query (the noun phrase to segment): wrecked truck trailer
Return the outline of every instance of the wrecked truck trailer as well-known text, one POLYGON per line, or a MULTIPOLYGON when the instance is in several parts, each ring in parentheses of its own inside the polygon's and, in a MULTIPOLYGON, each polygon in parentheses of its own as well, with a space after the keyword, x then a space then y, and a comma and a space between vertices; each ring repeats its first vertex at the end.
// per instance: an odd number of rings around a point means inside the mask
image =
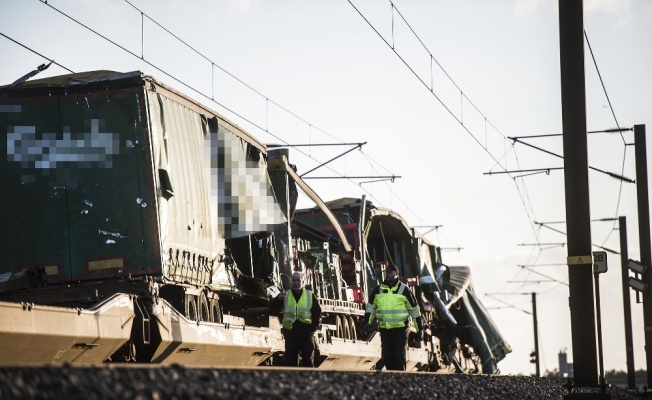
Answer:
POLYGON ((245 330, 245 319, 231 314, 231 310, 267 304, 266 287, 281 282, 272 260, 259 255, 270 249, 274 226, 288 223, 278 206, 267 174, 265 146, 245 131, 205 106, 140 72, 95 71, 28 81, 0 88, 0 166, 4 187, 0 201, 0 240, 3 256, 0 266, 0 364, 25 361, 55 363, 100 363, 108 360, 199 365, 258 365, 266 362, 283 347, 277 319, 262 314, 245 330), (267 267, 264 281, 246 269, 240 271, 233 255, 240 237, 261 244, 257 260, 267 267), (72 318, 71 310, 79 310, 79 318, 72 318))
MULTIPOLYGON (((3 256, 0 268, 0 366, 25 363, 97 364, 109 361, 218 366, 277 365, 284 349, 279 317, 267 310, 269 288, 288 288, 281 278, 297 267, 290 234, 292 198, 277 199, 276 190, 301 187, 328 213, 316 194, 287 168, 287 158, 268 170, 267 148, 255 138, 213 110, 140 72, 95 71, 27 81, 0 87, 0 169, 5 183, 0 200, 0 240, 3 256)), ((379 339, 356 343, 333 326, 324 325, 320 332, 320 367, 339 368, 349 366, 368 369, 379 360, 379 339)), ((324 299, 348 326, 363 307, 358 303, 324 299)))
POLYGON ((401 279, 415 295, 419 302, 425 331, 425 343, 418 343, 412 333, 409 338, 408 363, 412 368, 443 372, 499 373, 498 364, 511 350, 485 308, 475 295, 469 267, 446 266, 442 261, 440 249, 432 244, 407 224, 399 214, 391 210, 375 206, 365 199, 343 198, 326 203, 339 222, 349 242, 353 244, 356 262, 340 255, 342 251, 329 219, 317 208, 298 210, 293 221, 295 242, 300 243, 299 260, 310 260, 315 292, 321 295, 334 293, 340 298, 364 302, 377 284, 384 279, 384 267, 391 263, 399 266, 401 279), (331 271, 329 266, 340 263, 340 275, 331 271))
MULTIPOLYGON (((295 269, 304 269, 318 295, 325 316, 318 337, 317 367, 325 369, 380 369, 380 336, 359 331, 366 297, 376 277, 367 254, 364 225, 358 224, 358 236, 302 181, 289 163, 287 150, 270 151, 254 137, 214 111, 139 71, 127 73, 96 71, 22 82, 0 88, 0 160, 5 186, 0 199, 0 241, 3 252, 0 275, 0 366, 22 363, 97 364, 110 361, 212 366, 279 365, 284 347, 279 317, 267 310, 270 294, 289 287, 287 277, 295 269), (324 222, 314 228, 304 224, 302 233, 293 228, 292 221, 301 224, 295 205, 299 189, 314 201, 324 222)), ((462 334, 448 328, 438 337, 433 323, 433 335, 421 349, 414 342, 408 351, 409 369, 492 373, 490 368, 480 369, 462 334)), ((467 291, 469 286, 460 285, 455 293, 467 291)))

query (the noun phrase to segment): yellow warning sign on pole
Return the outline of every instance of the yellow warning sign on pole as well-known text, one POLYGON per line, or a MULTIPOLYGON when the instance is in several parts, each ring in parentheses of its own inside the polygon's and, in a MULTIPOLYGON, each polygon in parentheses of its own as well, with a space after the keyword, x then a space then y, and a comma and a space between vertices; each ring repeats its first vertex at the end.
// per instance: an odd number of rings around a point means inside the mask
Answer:
POLYGON ((590 254, 585 256, 571 256, 567 257, 567 265, 591 264, 593 264, 593 258, 590 254))

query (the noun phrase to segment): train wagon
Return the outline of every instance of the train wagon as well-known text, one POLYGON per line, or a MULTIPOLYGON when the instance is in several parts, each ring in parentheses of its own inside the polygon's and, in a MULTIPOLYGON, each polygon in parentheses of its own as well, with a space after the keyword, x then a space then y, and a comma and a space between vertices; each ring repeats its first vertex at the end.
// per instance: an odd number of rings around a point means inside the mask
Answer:
MULTIPOLYGON (((497 364, 512 350, 491 317, 475 294, 470 268, 465 266, 448 266, 441 261, 441 249, 431 243, 413 228, 395 211, 377 206, 364 198, 340 198, 326 203, 329 210, 337 219, 345 236, 355 249, 355 257, 347 257, 331 222, 318 207, 299 210, 293 220, 293 236, 304 256, 300 260, 313 258, 316 266, 312 275, 316 292, 323 297, 333 297, 363 302, 378 283, 384 279, 384 268, 389 264, 395 264, 399 269, 401 279, 415 295, 419 302, 425 333, 424 343, 416 342, 416 334, 411 334, 409 339, 408 364, 415 369, 423 368, 432 371, 478 373, 490 374, 499 372, 497 364), (326 265, 341 265, 333 273, 326 265)), ((353 337, 360 322, 348 324, 336 320, 336 324, 350 330, 353 337)))
MULTIPOLYGON (((295 270, 305 270, 322 306, 324 321, 318 332, 318 368, 381 369, 379 336, 358 329, 367 295, 380 276, 374 269, 384 257, 367 257, 374 241, 361 240, 363 223, 348 228, 323 200, 297 176, 286 149, 270 151, 253 136, 210 108, 141 72, 92 71, 34 80, 21 80, 0 89, 0 170, 4 179, 0 202, 0 365, 35 363, 98 364, 108 362, 128 362, 214 366, 280 365, 284 346, 279 316, 268 309, 270 296, 289 287, 288 276, 295 270), (296 209, 297 190, 302 190, 314 201, 322 222, 312 226, 296 209)), ((421 298, 431 325, 426 343, 410 343, 410 369, 491 373, 508 348, 493 325, 478 312, 455 316, 477 330, 464 329, 449 313, 450 304, 464 304, 464 309, 475 310, 481 305, 470 293, 469 278, 456 285, 453 267, 438 275, 429 269, 431 281, 419 274, 404 274, 421 298)), ((443 264, 433 258, 429 266, 439 269, 443 264)))

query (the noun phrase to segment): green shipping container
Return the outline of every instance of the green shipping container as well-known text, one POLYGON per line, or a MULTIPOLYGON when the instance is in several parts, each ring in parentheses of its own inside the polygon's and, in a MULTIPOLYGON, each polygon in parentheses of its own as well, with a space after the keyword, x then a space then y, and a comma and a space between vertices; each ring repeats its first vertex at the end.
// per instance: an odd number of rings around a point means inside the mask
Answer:
POLYGON ((29 268, 45 267, 48 283, 83 281, 127 276, 152 275, 174 282, 209 284, 219 272, 225 239, 264 230, 285 220, 274 196, 266 170, 265 147, 252 137, 211 110, 138 71, 123 74, 107 71, 95 71, 24 82, 15 86, 0 86, 0 171, 2 178, 0 197, 0 277, 29 268))

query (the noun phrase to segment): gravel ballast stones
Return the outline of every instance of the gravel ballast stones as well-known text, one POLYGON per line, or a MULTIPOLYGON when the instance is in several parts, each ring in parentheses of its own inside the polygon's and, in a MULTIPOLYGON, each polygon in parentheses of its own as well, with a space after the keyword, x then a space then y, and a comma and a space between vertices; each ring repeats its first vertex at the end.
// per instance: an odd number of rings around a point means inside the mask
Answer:
MULTIPOLYGON (((370 373, 270 368, 242 369, 224 369, 147 366, 106 365, 95 367, 52 366, 34 367, 0 367, 0 399, 258 399, 440 399, 562 399, 568 392, 566 380, 519 376, 447 375, 419 373, 371 372, 370 373)), ((588 398, 641 399, 640 395, 629 393, 617 387, 607 387, 605 396, 600 388, 574 388, 575 397, 588 398)))

